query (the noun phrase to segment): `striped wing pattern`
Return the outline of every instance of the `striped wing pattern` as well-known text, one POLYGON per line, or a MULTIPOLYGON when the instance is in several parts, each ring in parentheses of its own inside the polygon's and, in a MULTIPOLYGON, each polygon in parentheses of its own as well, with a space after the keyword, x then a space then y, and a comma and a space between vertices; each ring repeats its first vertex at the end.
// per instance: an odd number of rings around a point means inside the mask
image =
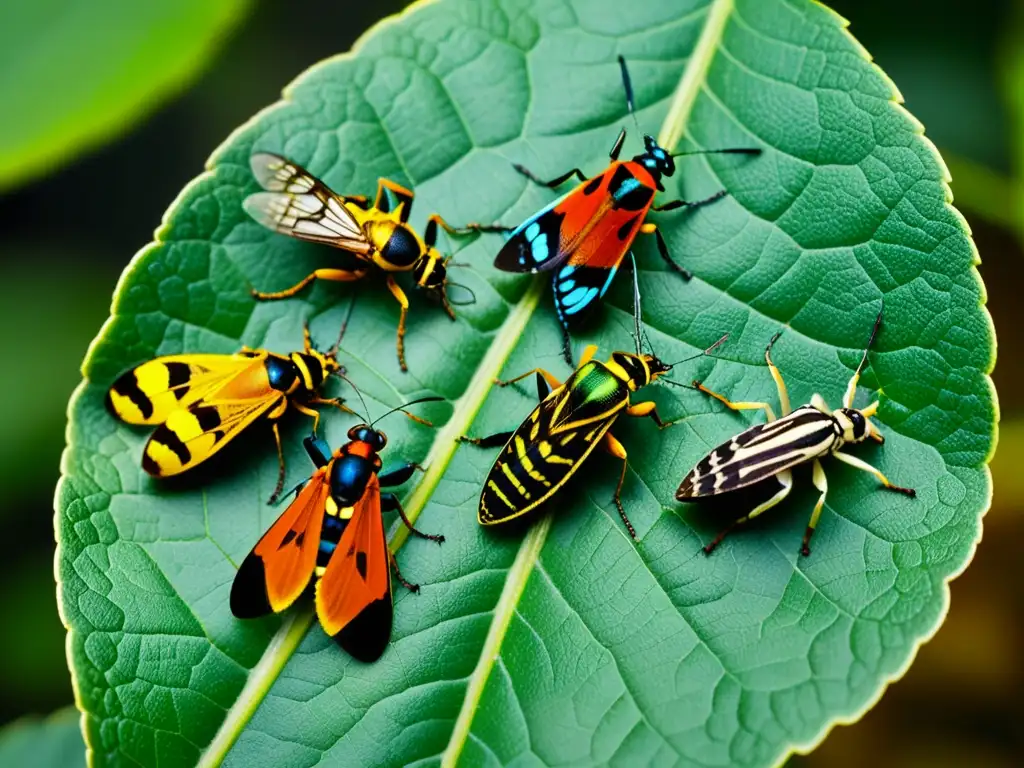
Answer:
POLYGON ((260 185, 268 191, 250 195, 243 203, 244 210, 257 221, 272 230, 304 240, 332 245, 357 254, 367 254, 370 249, 370 244, 360 226, 341 198, 306 170, 282 157, 267 153, 253 154, 250 162, 253 173, 260 185))
POLYGON ((551 392, 520 426, 500 453, 485 482, 480 501, 477 520, 484 525, 500 523, 527 513, 551 497, 575 472, 596 446, 628 402, 628 389, 600 363, 591 362, 581 367, 562 387, 551 392))
POLYGON ((764 480, 784 470, 814 458, 828 454, 839 439, 840 431, 832 416, 806 404, 774 422, 755 425, 711 451, 684 478, 676 493, 676 498, 682 500, 711 496, 749 486, 764 480))

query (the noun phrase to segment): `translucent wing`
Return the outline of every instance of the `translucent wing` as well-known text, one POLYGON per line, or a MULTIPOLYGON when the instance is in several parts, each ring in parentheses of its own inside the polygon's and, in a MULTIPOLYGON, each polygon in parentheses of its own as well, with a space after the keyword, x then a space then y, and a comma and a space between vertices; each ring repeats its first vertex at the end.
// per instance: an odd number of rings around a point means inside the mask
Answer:
POLYGON ((247 213, 269 229, 304 240, 332 245, 361 255, 370 251, 370 245, 362 229, 345 205, 344 201, 318 179, 299 166, 278 155, 257 152, 249 159, 255 178, 267 192, 252 194, 244 200, 243 206, 247 213))
POLYGON ((329 473, 326 467, 317 471, 281 516, 264 535, 243 562, 237 573, 231 589, 230 606, 233 614, 240 618, 252 618, 283 610, 292 604, 307 587, 314 574, 326 501, 329 496, 329 473))
POLYGON ((374 661, 382 654, 390 638, 392 622, 392 602, 390 578, 390 562, 383 525, 379 482, 374 474, 368 483, 363 496, 353 508, 352 515, 316 588, 316 609, 325 632, 332 637, 351 655, 363 661, 374 661))

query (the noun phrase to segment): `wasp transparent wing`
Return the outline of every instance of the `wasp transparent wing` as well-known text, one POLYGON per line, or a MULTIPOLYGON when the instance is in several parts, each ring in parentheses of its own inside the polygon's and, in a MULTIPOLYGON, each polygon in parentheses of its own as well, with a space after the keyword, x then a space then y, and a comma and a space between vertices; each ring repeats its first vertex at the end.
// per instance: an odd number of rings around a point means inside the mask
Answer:
POLYGON ((250 195, 243 203, 243 208, 254 219, 269 229, 304 240, 332 245, 358 254, 366 254, 370 249, 369 242, 355 218, 345 205, 344 201, 319 180, 300 166, 274 154, 258 153, 252 156, 250 162, 253 174, 261 186, 268 191, 250 195))

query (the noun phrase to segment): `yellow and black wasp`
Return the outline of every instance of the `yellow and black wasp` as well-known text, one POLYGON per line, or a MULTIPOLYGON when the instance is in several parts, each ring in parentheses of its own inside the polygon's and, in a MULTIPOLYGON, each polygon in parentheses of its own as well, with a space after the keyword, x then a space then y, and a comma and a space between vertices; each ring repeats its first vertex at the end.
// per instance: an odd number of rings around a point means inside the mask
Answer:
POLYGON ((354 262, 343 267, 317 269, 290 288, 274 292, 252 291, 258 300, 275 300, 293 296, 316 280, 354 282, 363 279, 372 269, 384 273, 387 287, 400 306, 396 345, 400 368, 406 372, 404 340, 409 302, 404 292, 394 279, 394 273, 412 271, 416 286, 435 295, 450 318, 456 319, 447 294, 447 269, 449 262, 435 248, 439 226, 452 234, 466 234, 473 229, 451 227, 437 214, 430 216, 422 239, 408 223, 414 192, 386 179, 379 179, 376 201, 371 207, 364 196, 344 196, 336 194, 320 180, 298 165, 275 154, 255 153, 250 160, 253 175, 266 191, 249 195, 243 203, 244 209, 257 221, 270 229, 302 240, 331 245, 354 255, 354 262))
POLYGON ((620 415, 651 418, 661 429, 670 426, 676 421, 662 421, 653 401, 632 403, 631 395, 662 377, 682 362, 708 354, 726 340, 725 336, 696 356, 670 365, 641 350, 640 308, 634 268, 634 304, 636 353, 614 352, 605 363, 593 359, 597 346, 587 346, 576 369, 564 383, 545 370, 538 368, 508 381, 495 382, 500 386, 506 386, 536 373, 539 404, 515 431, 498 433, 484 438, 459 438, 484 447, 504 445, 484 483, 478 509, 478 520, 481 525, 500 524, 526 514, 551 498, 569 479, 598 446, 622 461, 622 469, 614 497, 615 506, 633 539, 637 534, 620 500, 628 462, 627 449, 611 434, 610 429, 620 415))
POLYGON ((877 400, 862 409, 853 408, 857 384, 882 319, 881 311, 877 317, 862 358, 848 385, 840 408, 832 410, 820 395, 814 394, 810 403, 791 411, 787 390, 781 374, 771 359, 771 349, 782 332, 775 334, 767 346, 765 356, 768 368, 777 386, 782 414, 777 420, 770 404, 763 402, 732 402, 695 381, 695 386, 733 410, 764 409, 768 423, 753 426, 711 451, 684 478, 676 493, 679 501, 694 501, 767 482, 774 478, 779 487, 772 496, 726 528, 703 548, 709 555, 733 528, 749 521, 782 501, 792 489, 792 467, 808 462, 812 462, 812 481, 820 493, 802 540, 801 554, 810 555, 809 543, 819 519, 827 494, 827 481, 820 459, 830 455, 851 466, 874 475, 886 489, 914 497, 915 490, 892 484, 884 474, 862 460, 839 450, 847 444, 857 444, 869 439, 884 444, 884 437, 870 420, 880 406, 877 400))
POLYGON ((157 426, 143 450, 142 468, 152 476, 162 478, 177 475, 201 464, 252 424, 259 421, 271 423, 279 461, 279 476, 271 501, 276 500, 284 485, 285 467, 277 420, 291 407, 311 417, 315 434, 321 414, 311 406, 328 405, 352 413, 341 398, 321 398, 318 392, 329 376, 344 374, 337 360, 338 343, 325 353, 313 348, 307 327, 302 351, 283 356, 266 350, 245 348, 234 354, 183 354, 159 357, 131 369, 119 377, 107 392, 107 405, 113 413, 128 424, 157 426))

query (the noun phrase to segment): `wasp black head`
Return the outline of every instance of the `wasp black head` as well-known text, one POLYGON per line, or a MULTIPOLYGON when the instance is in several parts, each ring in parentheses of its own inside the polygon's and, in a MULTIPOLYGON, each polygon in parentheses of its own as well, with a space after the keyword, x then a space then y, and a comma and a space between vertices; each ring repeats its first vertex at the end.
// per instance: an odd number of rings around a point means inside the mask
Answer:
POLYGON ((651 173, 661 189, 660 178, 673 176, 675 170, 675 163, 671 155, 659 145, 653 136, 645 135, 644 140, 645 152, 634 157, 633 161, 638 163, 651 173))
POLYGON ((382 451, 388 442, 385 433, 375 430, 370 426, 365 424, 361 424, 351 427, 347 434, 348 438, 353 441, 365 443, 369 445, 376 451, 382 451))
POLYGON ((446 281, 447 273, 443 258, 439 255, 437 251, 431 248, 416 264, 413 271, 415 282, 418 287, 430 290, 443 290, 446 281))

